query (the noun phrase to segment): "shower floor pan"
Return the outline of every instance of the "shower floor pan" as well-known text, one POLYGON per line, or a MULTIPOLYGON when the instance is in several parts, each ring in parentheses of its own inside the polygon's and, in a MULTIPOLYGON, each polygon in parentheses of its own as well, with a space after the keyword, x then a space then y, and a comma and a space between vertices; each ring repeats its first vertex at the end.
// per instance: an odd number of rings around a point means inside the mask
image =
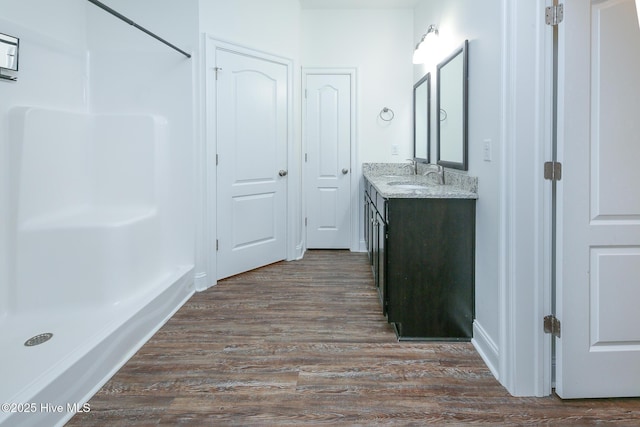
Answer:
POLYGON ((176 267, 161 282, 152 288, 156 291, 143 294, 117 304, 51 311, 42 311, 20 314, 10 314, 0 319, 0 341, 2 345, 2 362, 0 366, 0 403, 10 404, 0 412, 0 426, 61 426, 75 414, 74 410, 80 408, 158 330, 193 293, 193 266, 176 267), (46 333, 52 334, 51 338, 32 346, 25 346, 26 340, 46 333))

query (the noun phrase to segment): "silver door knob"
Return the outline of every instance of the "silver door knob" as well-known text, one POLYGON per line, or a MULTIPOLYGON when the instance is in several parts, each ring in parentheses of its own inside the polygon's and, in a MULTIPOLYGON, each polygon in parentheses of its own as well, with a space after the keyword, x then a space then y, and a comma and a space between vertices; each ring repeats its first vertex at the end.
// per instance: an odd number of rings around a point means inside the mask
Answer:
POLYGON ((342 173, 346 175, 349 171, 349 169, 347 168, 343 168, 342 171, 342 173))
POLYGON ((286 170, 280 170, 279 172, 279 176, 283 177, 287 175, 288 173, 288 171, 286 170))

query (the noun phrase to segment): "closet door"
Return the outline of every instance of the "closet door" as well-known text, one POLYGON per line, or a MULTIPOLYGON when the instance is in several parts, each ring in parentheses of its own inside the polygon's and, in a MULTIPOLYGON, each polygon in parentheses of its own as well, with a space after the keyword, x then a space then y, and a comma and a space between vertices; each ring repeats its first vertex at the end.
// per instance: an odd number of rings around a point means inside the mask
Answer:
POLYGON ((352 106, 351 91, 351 74, 305 74, 305 114, 306 166, 307 234, 307 248, 346 249, 350 247, 351 237, 351 139, 352 132, 351 113, 352 106))

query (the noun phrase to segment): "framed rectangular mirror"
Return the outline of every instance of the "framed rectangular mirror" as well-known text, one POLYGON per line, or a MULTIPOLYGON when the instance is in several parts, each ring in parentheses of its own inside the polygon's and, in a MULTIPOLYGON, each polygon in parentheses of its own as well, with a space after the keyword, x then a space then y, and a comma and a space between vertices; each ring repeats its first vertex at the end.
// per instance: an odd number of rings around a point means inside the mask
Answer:
POLYGON ((414 159, 421 162, 429 163, 430 159, 430 100, 431 84, 430 73, 428 73, 416 83, 413 88, 414 136, 414 159))
POLYGON ((18 71, 18 62, 19 40, 18 38, 3 34, 0 33, 0 68, 14 71, 18 71))
POLYGON ((445 167, 463 170, 468 170, 468 43, 466 39, 462 46, 454 51, 451 55, 437 65, 437 148, 438 156, 437 163, 445 167))

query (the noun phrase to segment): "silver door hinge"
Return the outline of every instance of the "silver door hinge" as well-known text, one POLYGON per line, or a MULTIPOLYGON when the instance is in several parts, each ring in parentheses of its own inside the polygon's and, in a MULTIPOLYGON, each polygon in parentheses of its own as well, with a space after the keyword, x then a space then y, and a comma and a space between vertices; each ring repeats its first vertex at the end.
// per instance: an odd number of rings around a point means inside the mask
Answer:
POLYGON ((308 162, 308 155, 309 154, 305 153, 305 162, 308 162))
POLYGON ((307 98, 307 89, 305 89, 304 93, 304 97, 307 98))
POLYGON ((544 167, 544 178, 548 180, 556 181, 560 181, 562 177, 562 164, 559 162, 545 162, 544 167))
POLYGON ((216 167, 219 163, 219 157, 217 153, 216 156, 216 167))
POLYGON ((217 238, 216 240, 216 251, 218 251, 219 247, 219 242, 217 238))
POLYGON ((559 320, 553 315, 549 315, 544 317, 544 332, 550 334, 551 334, 555 337, 560 338, 561 336, 561 324, 559 320))
POLYGON ((546 7, 545 12, 545 20, 546 24, 552 26, 556 26, 563 21, 563 4, 559 4, 552 6, 546 7))
POLYGON ((220 67, 214 67, 215 75, 215 79, 218 80, 218 77, 219 71, 222 71, 222 68, 220 67))
POLYGON ((309 225, 308 224, 308 218, 305 217, 305 226, 309 225))

